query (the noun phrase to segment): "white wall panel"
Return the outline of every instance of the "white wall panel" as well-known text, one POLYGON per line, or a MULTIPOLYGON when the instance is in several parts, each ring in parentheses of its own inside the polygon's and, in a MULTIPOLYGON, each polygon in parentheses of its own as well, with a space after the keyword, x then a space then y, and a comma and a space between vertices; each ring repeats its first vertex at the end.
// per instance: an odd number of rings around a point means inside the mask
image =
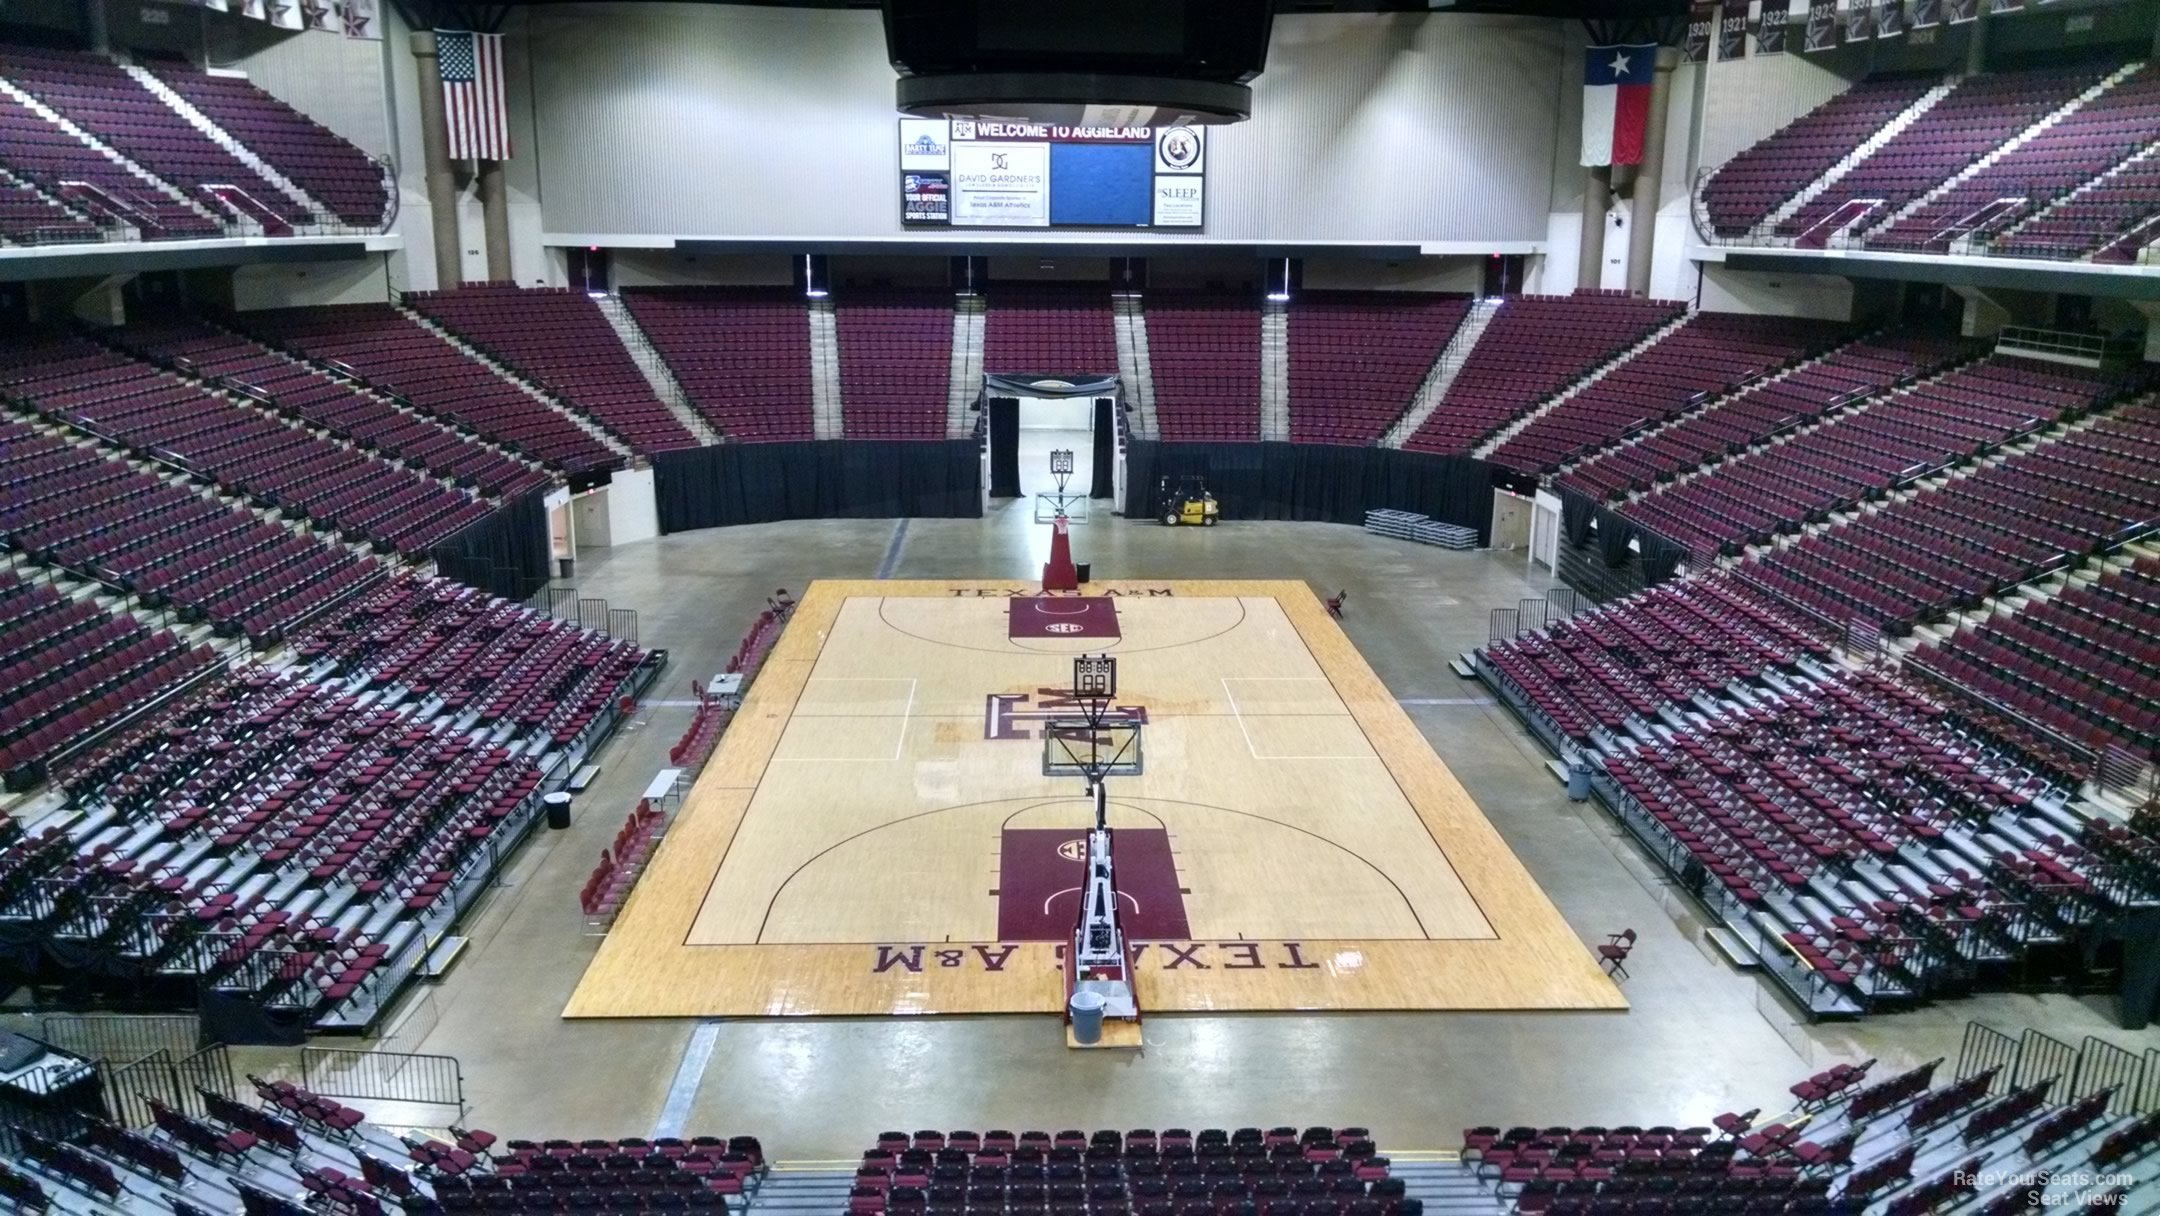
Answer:
POLYGON ((241 70, 256 84, 375 157, 390 152, 391 142, 384 93, 383 57, 387 43, 352 39, 327 31, 282 31, 257 22, 212 19, 206 27, 209 65, 241 70))
MULTIPOLYGON (((530 9, 545 231, 563 235, 950 239, 951 233, 905 232, 899 219, 892 73, 877 12, 678 4, 562 4, 530 9)), ((1150 240, 1539 241, 1545 235, 1563 90, 1555 87, 1570 35, 1560 22, 1455 15, 1288 15, 1277 19, 1268 69, 1255 85, 1255 118, 1211 136, 1206 230, 1196 238, 1150 232, 1150 240)))
POLYGON ((1835 69, 1842 68, 1849 73, 1863 73, 1867 64, 1851 57, 1778 54, 1705 64, 1708 75, 1698 166, 1712 169, 1850 86, 1852 80, 1835 69))

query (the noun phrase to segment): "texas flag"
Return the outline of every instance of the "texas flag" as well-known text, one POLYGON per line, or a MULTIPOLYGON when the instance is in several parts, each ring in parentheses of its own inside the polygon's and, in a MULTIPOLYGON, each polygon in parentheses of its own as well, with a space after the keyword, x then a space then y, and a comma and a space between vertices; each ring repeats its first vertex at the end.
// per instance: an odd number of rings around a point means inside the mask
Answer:
POLYGON ((1657 51, 1655 44, 1592 46, 1587 49, 1580 163, 1586 166, 1639 164, 1642 159, 1657 51))

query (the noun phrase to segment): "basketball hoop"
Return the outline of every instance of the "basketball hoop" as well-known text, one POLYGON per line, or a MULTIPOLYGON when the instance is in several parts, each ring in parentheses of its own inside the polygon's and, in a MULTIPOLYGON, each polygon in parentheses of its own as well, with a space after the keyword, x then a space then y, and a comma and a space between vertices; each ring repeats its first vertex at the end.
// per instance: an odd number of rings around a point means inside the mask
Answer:
POLYGON ((1086 522, 1087 496, 1068 493, 1068 482, 1075 472, 1074 452, 1070 449, 1052 449, 1049 454, 1050 471, 1055 480, 1056 488, 1055 493, 1037 493, 1036 522, 1046 522, 1060 518, 1072 519, 1077 522, 1086 522))

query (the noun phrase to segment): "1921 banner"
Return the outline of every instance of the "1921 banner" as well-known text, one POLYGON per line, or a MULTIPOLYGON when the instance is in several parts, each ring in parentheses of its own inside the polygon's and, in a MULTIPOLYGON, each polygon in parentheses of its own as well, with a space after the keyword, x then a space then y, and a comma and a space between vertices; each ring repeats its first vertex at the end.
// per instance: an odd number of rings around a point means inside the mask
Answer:
POLYGON ((1749 0, 1723 0, 1718 29, 1718 59, 1723 60, 1739 59, 1745 57, 1749 0))

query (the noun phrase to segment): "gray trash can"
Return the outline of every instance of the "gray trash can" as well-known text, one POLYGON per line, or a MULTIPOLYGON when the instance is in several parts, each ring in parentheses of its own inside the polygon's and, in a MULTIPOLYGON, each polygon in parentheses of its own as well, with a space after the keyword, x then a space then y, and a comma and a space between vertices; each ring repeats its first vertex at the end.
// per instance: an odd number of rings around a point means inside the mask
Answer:
POLYGON ((1074 1040, 1079 1044, 1090 1045, 1100 1041, 1102 1033, 1105 999, 1101 993, 1083 989, 1074 993, 1068 1002, 1068 1008, 1074 1040))
POLYGON ((547 826, 553 830, 567 829, 571 823, 571 809, 572 795, 566 792, 553 792, 543 796, 547 826))
POLYGON ((1574 758, 1569 761, 1567 784, 1567 793, 1570 800, 1578 802, 1586 801, 1590 798, 1592 790, 1591 784, 1592 770, 1586 762, 1579 758, 1574 758))
POLYGON ((561 557, 557 559, 558 578, 562 580, 569 580, 575 578, 575 559, 571 557, 561 557))

